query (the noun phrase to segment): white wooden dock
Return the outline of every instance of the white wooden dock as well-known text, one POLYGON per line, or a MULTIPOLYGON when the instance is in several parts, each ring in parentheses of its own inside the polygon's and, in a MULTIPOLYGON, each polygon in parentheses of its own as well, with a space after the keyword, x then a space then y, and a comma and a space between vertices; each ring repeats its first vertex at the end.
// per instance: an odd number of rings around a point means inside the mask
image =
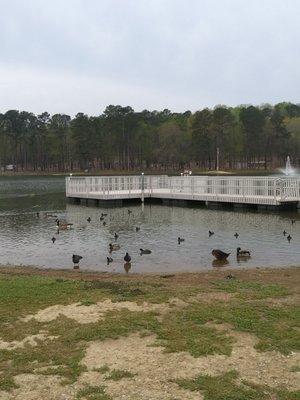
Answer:
POLYGON ((104 201, 115 200, 138 199, 145 200, 143 199, 152 198, 166 200, 184 200, 220 203, 245 204, 253 204, 265 206, 278 206, 286 204, 300 205, 300 176, 290 177, 263 176, 259 177, 237 176, 184 176, 172 177, 165 175, 156 176, 146 175, 138 176, 104 176, 70 177, 66 178, 66 195, 68 198, 81 199, 90 199, 104 201))

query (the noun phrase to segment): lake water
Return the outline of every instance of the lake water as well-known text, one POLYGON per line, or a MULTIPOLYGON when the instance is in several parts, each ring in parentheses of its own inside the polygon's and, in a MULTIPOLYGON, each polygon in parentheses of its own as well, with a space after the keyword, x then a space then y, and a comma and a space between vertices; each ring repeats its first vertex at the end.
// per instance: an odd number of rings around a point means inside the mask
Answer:
POLYGON ((67 204, 64 193, 65 183, 64 177, 0 177, 0 264, 29 265, 43 267, 73 269, 72 254, 79 254, 83 256, 79 268, 100 271, 124 272, 123 254, 128 251, 132 258, 130 273, 169 273, 177 271, 198 271, 215 268, 211 251, 215 248, 231 252, 226 267, 240 268, 300 265, 300 212, 269 213, 240 210, 214 210, 196 207, 172 207, 155 204, 147 205, 142 208, 141 204, 106 209, 67 204), (72 230, 57 232, 54 218, 44 216, 47 211, 74 224, 72 230), (238 261, 235 254, 237 247, 250 250, 253 257, 246 261, 238 261), (108 243, 118 243, 122 249, 112 253, 113 263, 107 267, 108 243), (140 255, 139 248, 149 249, 153 252, 149 255, 140 255), (107 213, 105 227, 99 219, 101 212, 107 213), (283 234, 283 229, 292 235, 290 244, 283 234), (178 236, 186 239, 179 246, 177 240, 178 236), (215 231, 214 235, 209 238, 208 230, 215 231), (119 236, 118 241, 113 240, 115 231, 119 236), (58 240, 53 244, 51 240, 53 236, 58 240), (240 234, 238 238, 233 237, 236 231, 240 234), (296 219, 296 223, 292 225, 290 219, 296 219), (87 222, 87 217, 91 217, 91 223, 87 222), (35 216, 38 211, 41 217, 35 216), (136 232, 136 226, 141 229, 136 232))

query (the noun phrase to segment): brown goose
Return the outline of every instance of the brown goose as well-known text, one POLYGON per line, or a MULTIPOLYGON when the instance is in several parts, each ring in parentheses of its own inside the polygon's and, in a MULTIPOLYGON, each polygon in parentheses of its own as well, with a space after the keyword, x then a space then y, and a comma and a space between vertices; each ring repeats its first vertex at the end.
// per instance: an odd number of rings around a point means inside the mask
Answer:
POLYGON ((226 253, 221 250, 217 249, 213 249, 215 250, 212 250, 212 255, 218 260, 226 260, 230 254, 231 253, 226 253))

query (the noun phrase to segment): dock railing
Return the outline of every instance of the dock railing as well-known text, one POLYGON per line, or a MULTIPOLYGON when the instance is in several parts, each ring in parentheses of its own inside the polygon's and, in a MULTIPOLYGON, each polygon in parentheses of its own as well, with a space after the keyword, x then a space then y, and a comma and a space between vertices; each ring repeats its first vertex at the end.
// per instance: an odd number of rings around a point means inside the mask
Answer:
POLYGON ((252 176, 180 176, 154 175, 143 175, 139 176, 106 176, 70 177, 66 178, 66 193, 67 197, 89 198, 102 199, 106 200, 144 197, 155 197, 162 198, 229 202, 238 203, 269 204, 279 204, 283 202, 300 202, 300 177, 252 176))

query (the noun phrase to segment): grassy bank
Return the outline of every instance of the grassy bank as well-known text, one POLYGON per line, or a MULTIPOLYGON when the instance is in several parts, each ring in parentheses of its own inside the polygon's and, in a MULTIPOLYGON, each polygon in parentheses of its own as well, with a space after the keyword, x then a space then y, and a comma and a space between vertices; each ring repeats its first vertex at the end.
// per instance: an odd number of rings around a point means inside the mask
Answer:
POLYGON ((0 272, 0 399, 31 399, 41 397, 47 392, 49 398, 101 400, 118 399, 173 399, 238 400, 249 399, 292 400, 300 398, 296 380, 300 368, 299 359, 299 269, 263 269, 233 271, 234 279, 226 279, 227 271, 214 271, 205 273, 146 276, 123 276, 74 271, 37 270, 32 268, 3 268, 0 272))

